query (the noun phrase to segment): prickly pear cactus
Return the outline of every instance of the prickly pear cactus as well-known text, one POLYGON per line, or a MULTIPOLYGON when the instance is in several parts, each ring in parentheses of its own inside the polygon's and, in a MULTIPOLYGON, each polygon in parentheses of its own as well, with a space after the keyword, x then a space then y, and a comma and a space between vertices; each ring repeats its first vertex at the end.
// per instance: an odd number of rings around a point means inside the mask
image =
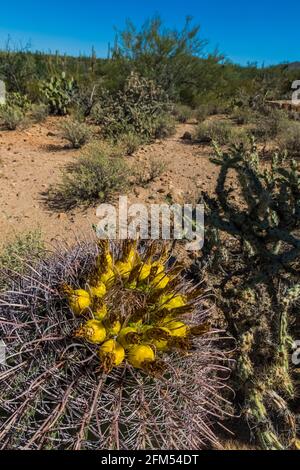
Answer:
POLYGON ((218 334, 210 325, 208 313, 203 307, 200 288, 186 279, 180 266, 170 263, 170 254, 164 245, 126 243, 110 246, 105 242, 80 245, 56 254, 29 270, 25 276, 12 276, 10 289, 0 296, 0 321, 1 335, 7 344, 6 365, 1 365, 0 380, 0 447, 8 449, 196 449, 219 444, 212 429, 229 407, 222 395, 227 369, 217 346, 218 334))
POLYGON ((41 94, 49 108, 51 114, 62 115, 66 115, 69 107, 73 100, 76 88, 76 84, 73 78, 67 79, 64 71, 60 77, 54 76, 48 81, 44 81, 40 84, 40 88, 41 94))

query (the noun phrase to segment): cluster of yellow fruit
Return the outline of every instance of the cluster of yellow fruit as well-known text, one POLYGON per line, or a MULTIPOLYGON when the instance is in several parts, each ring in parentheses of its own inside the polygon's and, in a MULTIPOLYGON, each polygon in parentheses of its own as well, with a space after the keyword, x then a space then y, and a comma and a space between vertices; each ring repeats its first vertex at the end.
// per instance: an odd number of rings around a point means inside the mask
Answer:
POLYGON ((96 265, 86 282, 86 289, 74 289, 67 285, 63 285, 63 292, 67 296, 70 308, 75 315, 85 317, 85 321, 75 332, 75 336, 100 346, 98 352, 103 368, 107 371, 116 366, 122 364, 125 360, 135 368, 153 370, 158 363, 157 354, 161 351, 166 351, 188 342, 189 337, 193 330, 177 317, 190 310, 187 295, 179 294, 176 288, 176 270, 166 270, 166 252, 160 255, 159 259, 154 260, 152 247, 145 252, 142 259, 134 242, 123 243, 120 259, 114 261, 108 242, 100 242, 101 252, 97 258, 96 265), (135 293, 138 299, 136 303, 135 293))

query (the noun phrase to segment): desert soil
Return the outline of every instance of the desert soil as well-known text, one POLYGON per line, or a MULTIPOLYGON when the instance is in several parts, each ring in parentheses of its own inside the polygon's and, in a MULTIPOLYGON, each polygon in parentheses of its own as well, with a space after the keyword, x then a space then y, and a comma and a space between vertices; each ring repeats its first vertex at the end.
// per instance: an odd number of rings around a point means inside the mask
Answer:
MULTIPOLYGON (((97 223, 96 208, 78 209, 65 213, 54 212, 48 209, 43 200, 43 195, 51 185, 60 181, 62 169, 68 164, 77 160, 81 150, 70 150, 60 137, 58 129, 59 119, 49 118, 45 123, 34 125, 28 129, 16 131, 0 131, 0 246, 9 241, 14 234, 30 230, 40 229, 44 240, 50 243, 60 239, 72 242, 75 238, 80 238, 91 232, 92 225, 97 223)), ((172 201, 177 202, 194 202, 203 189, 211 193, 216 185, 217 169, 209 160, 211 153, 210 147, 192 143, 181 138, 185 132, 193 132, 194 124, 180 124, 175 135, 163 141, 157 141, 140 149, 132 156, 128 158, 128 162, 135 171, 139 169, 146 172, 150 161, 156 159, 166 165, 163 174, 146 186, 132 185, 128 192, 129 203, 144 202, 148 203, 172 201)))

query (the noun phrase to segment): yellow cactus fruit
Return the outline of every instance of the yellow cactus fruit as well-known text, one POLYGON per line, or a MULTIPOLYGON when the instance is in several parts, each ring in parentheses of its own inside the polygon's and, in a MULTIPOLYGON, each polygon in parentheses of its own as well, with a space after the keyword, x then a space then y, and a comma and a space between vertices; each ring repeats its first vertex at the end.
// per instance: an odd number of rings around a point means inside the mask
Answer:
POLYGON ((92 319, 93 320, 89 320, 83 325, 75 332, 75 336, 83 338, 90 342, 94 344, 99 344, 103 342, 105 340, 106 336, 106 331, 103 325, 100 321, 92 319))
POLYGON ((165 289, 165 288, 168 284, 170 281, 170 277, 168 276, 163 272, 162 272, 158 274, 151 280, 151 283, 150 283, 153 288, 158 290, 165 289))
POLYGON ((138 259, 138 254, 136 248, 136 242, 134 241, 128 241, 125 246, 124 249, 123 255, 121 259, 115 263, 115 268, 116 272, 120 277, 124 279, 128 279, 133 269, 135 264, 138 259))
POLYGON ((113 336, 114 336, 118 335, 121 329, 121 325, 120 321, 117 320, 115 321, 107 327, 107 329, 108 335, 113 336))
POLYGON ((99 350, 99 356, 101 360, 103 360, 107 357, 111 359, 111 366, 118 366, 124 361, 125 355, 125 351, 123 347, 116 340, 112 339, 110 339, 102 344, 99 350))
POLYGON ((128 361, 133 367, 138 368, 143 368, 143 367, 146 363, 150 363, 155 361, 155 355, 153 349, 148 345, 135 345, 129 349, 128 356, 128 361))
POLYGON ((94 316, 97 320, 101 321, 106 317, 107 313, 107 306, 103 303, 101 299, 97 298, 95 302, 94 301, 93 312, 94 316))
POLYGON ((111 268, 107 268, 104 273, 103 271, 100 276, 100 280, 105 286, 109 287, 113 284, 115 276, 115 275, 112 269, 111 268))
POLYGON ((132 266, 130 262, 117 261, 115 265, 115 268, 117 273, 120 277, 124 279, 128 279, 132 270, 132 266))
POLYGON ((105 261, 106 267, 110 267, 110 269, 113 265, 113 259, 111 254, 108 250, 105 254, 105 261))
POLYGON ((152 268, 156 268, 156 275, 159 274, 163 273, 165 269, 164 263, 163 265, 162 263, 158 261, 154 261, 152 264, 152 268))
POLYGON ((104 283, 100 281, 96 286, 92 287, 89 288, 90 293, 92 297, 99 297, 99 298, 103 297, 106 293, 106 287, 104 283))
POLYGON ((185 297, 181 295, 167 294, 166 295, 162 295, 159 300, 159 305, 163 308, 167 310, 171 310, 186 306, 187 302, 185 297))
POLYGON ((86 291, 82 289, 73 289, 69 286, 65 284, 62 288, 63 293, 67 296, 70 308, 73 312, 75 315, 79 315, 85 312, 91 305, 91 299, 90 294, 86 291))
POLYGON ((137 281, 136 280, 132 280, 134 281, 129 282, 126 287, 129 289, 136 289, 137 285, 137 281))
POLYGON ((180 321, 172 320, 165 319, 164 324, 163 322, 164 325, 169 331, 171 335, 171 336, 180 337, 186 337, 188 332, 188 327, 184 323, 180 321))
POLYGON ((138 277, 138 281, 141 282, 145 280, 150 276, 152 265, 148 263, 144 263, 141 267, 139 271, 138 277))
POLYGON ((113 264, 113 260, 112 255, 110 251, 109 241, 107 240, 99 240, 98 244, 101 251, 97 259, 97 261, 98 267, 102 268, 104 267, 105 269, 109 267, 112 268, 113 264))
POLYGON ((163 326, 157 327, 153 327, 149 326, 146 330, 146 332, 144 328, 143 330, 145 333, 145 340, 153 345, 157 350, 161 351, 165 350, 168 344, 168 339, 171 335, 169 329, 163 326))
POLYGON ((138 332, 138 328, 134 326, 127 326, 129 327, 122 328, 117 339, 120 344, 126 349, 137 343, 139 340, 138 332))
POLYGON ((135 262, 137 257, 137 253, 135 249, 133 248, 131 248, 127 256, 126 257, 126 261, 130 263, 133 266, 135 262))

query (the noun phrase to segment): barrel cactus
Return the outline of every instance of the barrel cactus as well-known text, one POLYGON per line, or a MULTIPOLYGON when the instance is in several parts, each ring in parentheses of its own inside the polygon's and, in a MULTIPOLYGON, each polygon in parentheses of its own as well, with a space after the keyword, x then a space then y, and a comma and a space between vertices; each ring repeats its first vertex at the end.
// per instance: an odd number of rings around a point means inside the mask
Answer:
POLYGON ((165 246, 148 242, 137 246, 134 242, 119 243, 112 246, 105 242, 90 242, 68 249, 62 249, 30 268, 26 275, 12 275, 10 290, 2 293, 0 299, 0 313, 1 335, 7 346, 6 363, 0 369, 0 447, 6 449, 196 449, 219 444, 213 430, 228 408, 228 404, 223 395, 227 370, 223 356, 218 349, 218 332, 212 328, 201 298, 201 289, 188 280, 177 263, 171 263, 170 254, 165 246))

